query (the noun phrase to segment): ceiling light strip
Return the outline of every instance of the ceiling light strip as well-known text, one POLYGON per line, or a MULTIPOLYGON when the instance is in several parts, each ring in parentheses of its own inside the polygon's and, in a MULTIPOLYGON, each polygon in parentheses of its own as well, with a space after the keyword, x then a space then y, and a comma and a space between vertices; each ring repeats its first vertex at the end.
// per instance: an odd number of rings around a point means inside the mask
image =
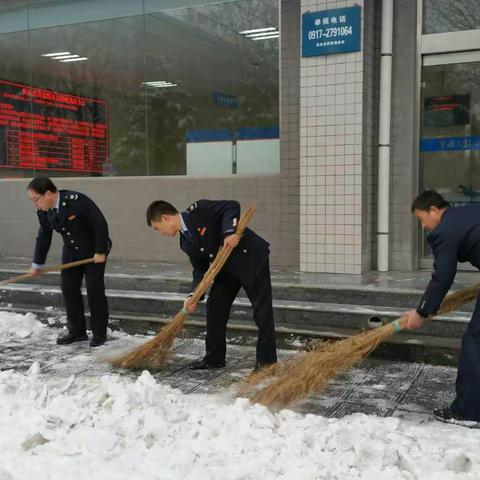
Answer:
POLYGON ((250 38, 251 40, 256 41, 262 40, 273 39, 279 38, 279 34, 274 35, 268 36, 256 37, 250 38))
POLYGON ((259 33, 248 34, 244 37, 251 38, 260 37, 264 36, 273 35, 278 35, 280 31, 276 30, 275 31, 259 33))
POLYGON ((72 54, 70 55, 66 55, 54 57, 49 57, 55 60, 61 60, 71 58, 80 58, 80 55, 76 54, 72 54))
POLYGON ((88 60, 88 57, 81 57, 77 58, 73 58, 62 60, 60 60, 60 62, 65 63, 69 62, 84 61, 88 60))
POLYGON ((244 35, 256 33, 267 32, 275 31, 278 29, 274 27, 266 27, 264 28, 263 28, 247 30, 239 32, 240 34, 244 35))
POLYGON ((43 54, 40 56, 47 57, 52 57, 64 55, 69 55, 72 53, 67 51, 65 52, 59 52, 43 54))
POLYGON ((159 87, 170 87, 177 86, 177 84, 171 82, 165 81, 149 81, 145 82, 142 82, 142 84, 146 86, 159 87))

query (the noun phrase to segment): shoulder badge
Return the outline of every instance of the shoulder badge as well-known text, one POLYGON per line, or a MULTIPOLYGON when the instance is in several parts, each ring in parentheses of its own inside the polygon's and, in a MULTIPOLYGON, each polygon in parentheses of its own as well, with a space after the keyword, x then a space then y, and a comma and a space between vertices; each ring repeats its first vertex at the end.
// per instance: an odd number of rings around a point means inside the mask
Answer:
POLYGON ((192 204, 187 208, 187 213, 189 214, 193 212, 197 207, 197 202, 196 202, 192 204))

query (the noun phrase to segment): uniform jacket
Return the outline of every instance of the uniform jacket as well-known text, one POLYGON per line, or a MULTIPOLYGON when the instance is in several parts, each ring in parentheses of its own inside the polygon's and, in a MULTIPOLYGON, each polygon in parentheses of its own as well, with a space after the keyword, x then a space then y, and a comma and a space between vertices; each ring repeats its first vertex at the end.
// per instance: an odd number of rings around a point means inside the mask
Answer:
POLYGON ((64 245, 62 258, 63 262, 68 262, 91 257, 96 253, 107 254, 112 246, 109 238, 107 221, 98 206, 88 197, 80 192, 60 190, 59 210, 56 215, 42 210, 36 210, 40 226, 37 237, 33 263, 40 265, 44 265, 51 243, 53 229, 62 235, 64 245))
POLYGON ((430 281, 417 309, 418 313, 425 317, 436 313, 441 303, 448 291, 454 279, 457 269, 457 262, 469 262, 474 266, 480 269, 480 205, 473 205, 464 206, 446 209, 438 226, 427 235, 427 240, 433 250, 434 260, 434 271, 430 281))
MULTIPOLYGON (((186 240, 181 234, 180 239, 180 247, 189 256, 193 269, 192 292, 197 287, 223 243, 225 237, 235 232, 240 215, 240 204, 235 201, 222 201, 198 200, 189 207, 186 211, 181 213, 184 222, 191 236, 191 240, 186 240)), ((267 261, 269 253, 269 243, 247 227, 238 245, 232 252, 223 269, 245 287, 254 285, 258 271, 267 261)))

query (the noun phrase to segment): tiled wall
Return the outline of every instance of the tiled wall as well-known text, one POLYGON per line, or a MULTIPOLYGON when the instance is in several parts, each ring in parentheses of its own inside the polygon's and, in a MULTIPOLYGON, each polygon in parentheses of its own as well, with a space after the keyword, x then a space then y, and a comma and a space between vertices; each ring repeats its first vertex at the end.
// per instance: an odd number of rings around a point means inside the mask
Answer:
MULTIPOLYGON (((364 147, 363 135, 364 95, 364 50, 357 52, 301 58, 300 120, 300 266, 302 271, 342 273, 360 273, 368 267, 362 262, 362 224, 365 214, 363 184, 364 180, 362 155, 364 147)), ((342 0, 301 0, 301 13, 359 5, 363 7, 364 1, 342 0)))
MULTIPOLYGON (((295 257, 292 253, 296 247, 295 242, 280 238, 282 216, 278 214, 281 203, 281 176, 270 177, 208 178, 163 177, 62 178, 54 179, 59 188, 79 190, 92 197, 102 209, 109 222, 110 234, 114 244, 111 255, 115 259, 146 261, 188 262, 187 256, 178 247, 178 239, 162 237, 146 225, 145 214, 146 208, 151 201, 158 199, 168 200, 182 210, 199 198, 222 199, 237 199, 243 207, 252 202, 256 202, 257 210, 251 226, 271 244, 271 264, 277 266, 297 266, 295 257)), ((0 254, 15 256, 32 256, 38 223, 33 206, 27 199, 26 192, 27 180, 5 180, 0 180, 0 205, 9 207, 0 209, 0 254)), ((50 260, 58 259, 60 252, 59 236, 55 235, 55 243, 51 250, 50 260)))
POLYGON ((292 265, 299 266, 300 190, 299 183, 300 173, 299 169, 300 133, 299 117, 300 99, 300 0, 282 0, 280 20, 281 24, 280 73, 280 115, 281 149, 280 155, 281 165, 281 184, 280 199, 281 203, 278 213, 282 218, 279 235, 293 248, 284 254, 290 256, 292 265))

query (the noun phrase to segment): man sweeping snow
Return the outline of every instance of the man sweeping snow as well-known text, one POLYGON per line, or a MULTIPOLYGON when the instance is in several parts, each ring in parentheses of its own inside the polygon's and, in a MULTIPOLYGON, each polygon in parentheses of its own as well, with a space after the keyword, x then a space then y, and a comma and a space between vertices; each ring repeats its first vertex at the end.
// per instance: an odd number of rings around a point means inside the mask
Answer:
MULTIPOLYGON (((258 328, 258 335, 256 355, 256 369, 277 362, 269 261, 269 244, 262 238, 247 228, 241 238, 236 233, 237 222, 240 216, 240 204, 235 201, 222 201, 200 200, 191 205, 186 211, 180 212, 170 203, 163 201, 155 201, 147 209, 147 223, 160 233, 167 236, 174 236, 180 232, 180 248, 189 256, 193 269, 192 293, 202 279, 222 244, 236 247, 213 283, 207 302, 207 322, 206 353, 204 357, 190 365, 191 369, 221 368, 225 366, 226 346, 226 327, 233 302, 240 288, 244 288, 253 308, 255 322, 258 328)), ((196 305, 186 299, 185 307, 191 314, 195 311, 196 305)))
MULTIPOLYGON (((439 194, 431 189, 420 194, 412 203, 412 212, 418 219, 424 229, 428 231, 427 240, 432 249, 434 257, 434 272, 417 309, 409 311, 407 328, 411 329, 422 326, 423 320, 436 313, 454 280, 457 269, 457 262, 469 262, 480 270, 480 205, 470 205, 454 208, 439 194)), ((480 422, 480 297, 478 297, 471 320, 463 337, 456 382, 456 398, 449 407, 434 409, 435 418, 443 421, 458 422, 467 421, 480 422)))
POLYGON ((68 334, 62 336, 57 339, 57 344, 63 345, 88 340, 81 289, 82 278, 85 277, 88 301, 91 315, 91 326, 93 337, 90 342, 90 346, 97 347, 105 343, 109 314, 104 281, 106 259, 111 247, 106 219, 96 204, 88 197, 80 192, 59 190, 49 178, 40 176, 33 179, 27 187, 27 195, 36 208, 39 226, 35 247, 34 259, 31 270, 31 275, 38 275, 43 267, 51 245, 53 231, 58 232, 63 238, 62 263, 68 263, 93 257, 93 263, 63 270, 61 274, 61 285, 68 321, 68 334))

